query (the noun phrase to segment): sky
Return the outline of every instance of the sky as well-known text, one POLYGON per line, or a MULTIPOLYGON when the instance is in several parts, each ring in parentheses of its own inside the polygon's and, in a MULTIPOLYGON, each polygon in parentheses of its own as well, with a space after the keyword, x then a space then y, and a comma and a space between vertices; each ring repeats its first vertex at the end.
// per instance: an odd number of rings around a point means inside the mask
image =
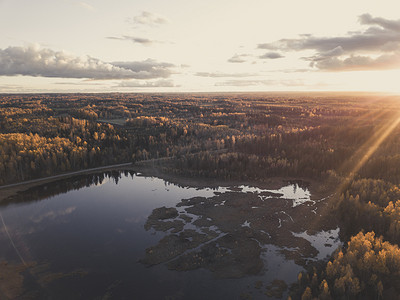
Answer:
POLYGON ((268 91, 376 91, 400 93, 400 2, 396 0, 331 1, 317 0, 248 0, 244 1, 232 0, 141 0, 87 0, 83 1, 63 0, 0 0, 0 93, 61 92, 163 92, 268 91))

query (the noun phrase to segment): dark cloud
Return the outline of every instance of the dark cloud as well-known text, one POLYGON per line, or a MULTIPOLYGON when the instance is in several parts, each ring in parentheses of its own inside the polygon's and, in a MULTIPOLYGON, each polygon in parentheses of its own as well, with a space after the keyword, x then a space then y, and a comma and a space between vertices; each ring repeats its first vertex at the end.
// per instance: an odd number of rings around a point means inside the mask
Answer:
POLYGON ((132 18, 133 23, 136 24, 142 25, 155 26, 164 24, 168 23, 168 20, 167 19, 163 17, 150 12, 144 11, 141 14, 132 18))
POLYGON ((387 20, 383 18, 374 18, 369 14, 364 14, 359 17, 359 19, 361 24, 366 25, 377 25, 383 27, 383 28, 395 31, 400 31, 400 20, 395 21, 391 20, 387 20))
POLYGON ((276 50, 290 51, 313 50, 321 52, 326 52, 341 46, 345 53, 349 53, 355 51, 389 51, 393 49, 393 47, 399 48, 400 44, 400 32, 386 29, 384 28, 371 27, 362 33, 353 33, 348 36, 340 37, 326 37, 302 36, 297 39, 282 39, 274 43, 259 44, 257 48, 261 49, 276 50))
POLYGON ((173 73, 171 69, 176 66, 169 63, 160 62, 150 59, 144 61, 130 62, 122 62, 108 63, 89 56, 81 57, 74 56, 61 51, 54 51, 50 49, 40 49, 39 47, 32 46, 28 47, 9 47, 5 49, 0 49, 0 76, 14 76, 21 75, 39 77, 79 78, 98 79, 146 79, 167 78, 173 73))
POLYGON ((211 72, 198 72, 194 74, 195 76, 204 77, 218 78, 225 77, 245 77, 256 76, 260 74, 250 73, 229 73, 211 72))
POLYGON ((122 87, 126 88, 139 87, 143 88, 152 87, 175 87, 174 82, 171 80, 159 80, 157 81, 149 81, 145 82, 135 81, 124 81, 120 83, 117 87, 122 87))
POLYGON ((145 38, 130 36, 125 36, 117 37, 110 36, 105 38, 115 40, 129 41, 146 46, 152 45, 152 44, 156 42, 157 41, 155 41, 145 38))
POLYGON ((342 47, 340 46, 337 47, 331 50, 324 52, 322 52, 310 57, 303 57, 303 59, 308 61, 315 62, 322 61, 332 57, 336 57, 340 56, 344 54, 344 51, 342 47))
POLYGON ((373 29, 374 33, 367 32, 346 37, 340 37, 324 38, 309 36, 311 37, 304 37, 297 39, 283 39, 275 43, 267 44, 259 44, 258 48, 262 49, 290 51, 315 50, 321 52, 327 52, 340 46, 347 53, 355 51, 384 51, 387 49, 392 49, 394 42, 397 48, 400 42, 400 36, 398 33, 392 32, 387 33, 386 30, 380 29, 373 29))
POLYGON ((317 54, 303 59, 310 61, 310 65, 319 69, 336 71, 349 70, 366 70, 398 68, 399 64, 396 61, 400 47, 400 20, 389 20, 382 18, 374 18, 368 14, 364 14, 359 17, 360 24, 369 26, 366 30, 359 32, 348 32, 346 36, 330 37, 315 37, 311 35, 301 35, 296 39, 282 39, 273 43, 266 43, 257 45, 259 49, 287 51, 293 51, 314 50, 317 54))
POLYGON ((250 55, 246 54, 235 54, 234 56, 229 59, 228 58, 228 62, 233 63, 242 63, 247 61, 246 58, 247 57, 250 55))
POLYGON ((382 55, 376 58, 372 58, 368 56, 357 56, 353 55, 349 57, 342 59, 335 57, 331 57, 324 59, 312 62, 311 66, 315 67, 321 70, 338 71, 354 71, 377 70, 383 70, 400 68, 400 51, 399 53, 382 55))
POLYGON ((265 59, 275 59, 284 57, 284 56, 277 52, 268 52, 260 56, 260 58, 265 59))

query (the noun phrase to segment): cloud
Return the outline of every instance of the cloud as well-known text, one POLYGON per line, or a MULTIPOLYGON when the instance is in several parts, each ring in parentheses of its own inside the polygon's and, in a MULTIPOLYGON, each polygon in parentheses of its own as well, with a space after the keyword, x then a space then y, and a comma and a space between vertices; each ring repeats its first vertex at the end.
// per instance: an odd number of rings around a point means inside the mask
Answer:
POLYGON ((96 9, 93 6, 85 2, 84 2, 80 1, 82 2, 77 2, 78 5, 83 8, 90 11, 94 11, 96 9))
POLYGON ((234 56, 229 59, 228 58, 228 62, 233 63, 242 63, 248 61, 245 58, 249 56, 248 54, 235 54, 234 56))
POLYGON ((152 59, 148 59, 144 61, 130 62, 113 62, 112 65, 122 68, 126 70, 129 70, 135 73, 135 79, 147 79, 162 78, 166 78, 173 74, 172 68, 176 66, 174 64, 162 62, 158 62, 152 59))
POLYGON ((375 18, 368 14, 364 14, 359 17, 360 24, 369 26, 364 31, 350 32, 343 36, 329 37, 317 37, 310 35, 300 35, 299 38, 291 39, 282 39, 276 42, 259 44, 257 48, 275 51, 296 51, 313 50, 316 52, 313 56, 302 58, 310 62, 310 66, 318 69, 336 71, 363 70, 376 70, 398 68, 400 64, 395 60, 399 58, 400 46, 400 20, 389 20, 382 18, 375 18))
POLYGON ((129 41, 146 46, 152 45, 152 44, 156 42, 157 41, 155 41, 145 38, 130 36, 129 36, 124 35, 120 37, 116 37, 110 36, 105 38, 115 40, 129 41))
POLYGON ((165 18, 156 14, 150 12, 144 11, 139 15, 135 16, 134 16, 132 20, 134 24, 140 25, 155 26, 156 26, 168 23, 168 20, 165 18))
POLYGON ((341 37, 325 37, 303 36, 298 39, 282 39, 274 43, 259 44, 257 48, 261 49, 290 51, 315 50, 321 52, 326 52, 340 46, 347 53, 355 51, 378 51, 376 50, 384 51, 387 49, 391 50, 395 45, 396 49, 400 44, 400 36, 398 32, 379 28, 371 27, 372 28, 362 33, 356 33, 349 36, 341 37))
POLYGON ((259 56, 259 58, 264 59, 275 59, 281 58, 285 57, 280 54, 281 53, 275 52, 268 52, 263 55, 259 56))
MULTIPOLYGON (((308 57, 301 58, 307 61, 314 62, 314 63, 317 62, 326 60, 330 58, 342 56, 344 53, 343 47, 339 46, 331 50, 324 52, 318 53, 315 55, 308 57)), ((315 66, 313 65, 315 64, 311 63, 311 66, 315 66)))
POLYGON ((104 84, 96 82, 90 82, 84 81, 82 82, 55 82, 52 84, 59 85, 69 85, 86 86, 101 86, 104 84))
POLYGON ((342 59, 335 57, 331 57, 317 61, 313 61, 311 64, 312 67, 315 67, 321 70, 338 71, 355 71, 376 70, 380 70, 395 69, 400 68, 400 52, 388 55, 382 55, 376 58, 372 58, 368 56, 357 56, 353 55, 349 57, 342 59))
POLYGON ((31 220, 35 223, 39 223, 46 219, 53 220, 61 216, 69 215, 70 214, 76 210, 76 207, 74 206, 70 207, 69 207, 63 210, 55 211, 52 210, 37 217, 32 217, 31 220))
POLYGON ((149 87, 175 87, 174 82, 171 80, 164 80, 152 81, 142 82, 135 80, 137 81, 124 81, 120 83, 117 87, 129 88, 134 87, 146 88, 149 87))
POLYGON ((273 80, 226 80, 228 81, 219 82, 215 83, 215 86, 235 86, 239 87, 246 86, 254 86, 267 85, 271 85, 275 84, 275 81, 273 80))
MULTIPOLYGON (((0 92, 10 91, 21 90, 25 87, 24 86, 11 84, 0 84, 0 92)), ((1 4, 1 0, 0 2, 1 4)))
POLYGON ((204 77, 218 78, 225 77, 244 77, 257 76, 260 74, 250 73, 229 73, 211 72, 198 72, 194 74, 195 76, 204 77))
POLYGON ((113 79, 146 79, 167 78, 173 73, 172 68, 175 67, 173 64, 161 62, 151 59, 143 61, 108 63, 89 56, 81 57, 74 56, 61 51, 54 51, 50 49, 41 49, 36 46, 31 46, 27 47, 9 47, 5 49, 0 49, 0 76, 15 76, 20 75, 38 77, 78 78, 84 78, 96 80, 113 79))
POLYGON ((364 14, 359 17, 359 19, 361 24, 366 25, 378 25, 386 29, 387 29, 395 31, 400 31, 400 20, 395 21, 391 20, 387 20, 383 18, 374 18, 369 14, 364 14))
POLYGON ((234 86, 238 87, 255 86, 273 86, 271 85, 278 86, 303 86, 305 85, 303 81, 301 80, 227 80, 229 81, 219 82, 214 85, 217 86, 234 86))

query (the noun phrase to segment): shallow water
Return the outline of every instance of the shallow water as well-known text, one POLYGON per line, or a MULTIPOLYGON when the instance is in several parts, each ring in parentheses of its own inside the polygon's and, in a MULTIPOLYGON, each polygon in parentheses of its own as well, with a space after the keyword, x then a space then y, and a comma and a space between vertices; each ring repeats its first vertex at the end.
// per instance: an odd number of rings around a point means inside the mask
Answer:
MULTIPOLYGON (((173 299, 214 299, 229 298, 234 299, 243 293, 252 295, 254 299, 265 297, 264 290, 254 288, 254 282, 261 280, 265 285, 275 279, 282 279, 290 283, 296 280, 297 274, 302 268, 279 253, 282 248, 272 245, 264 245, 261 259, 265 262, 262 274, 235 279, 217 278, 209 270, 199 269, 185 272, 171 271, 163 264, 147 267, 139 262, 148 247, 156 244, 169 233, 152 230, 146 231, 143 226, 154 209, 164 206, 173 208, 180 200, 197 196, 212 197, 216 192, 225 193, 229 191, 229 187, 211 188, 190 188, 168 183, 159 178, 125 174, 120 177, 106 177, 95 184, 87 184, 83 188, 79 188, 81 178, 69 183, 74 189, 39 200, 37 195, 53 188, 44 186, 32 196, 26 193, 22 202, 0 207, 5 226, 0 228, 0 261, 7 261, 10 266, 26 263, 29 267, 20 273, 24 278, 24 283, 19 287, 23 296, 29 295, 37 299, 162 299, 166 297, 173 299)), ((293 207, 309 196, 309 191, 298 186, 291 185, 272 192, 283 193, 285 198, 293 201, 293 207)), ((323 243, 314 241, 313 245, 324 255, 334 250, 332 246, 327 250, 323 243)), ((259 193, 263 191, 248 187, 241 186, 243 192, 259 193)), ((315 241, 326 239, 326 234, 312 236, 315 241)), ((186 224, 184 229, 196 229, 196 225, 186 224)), ((338 231, 328 233, 336 238, 338 231)), ((246 221, 243 226, 250 227, 251 223, 246 221)), ((310 239, 304 233, 301 238, 310 239)))

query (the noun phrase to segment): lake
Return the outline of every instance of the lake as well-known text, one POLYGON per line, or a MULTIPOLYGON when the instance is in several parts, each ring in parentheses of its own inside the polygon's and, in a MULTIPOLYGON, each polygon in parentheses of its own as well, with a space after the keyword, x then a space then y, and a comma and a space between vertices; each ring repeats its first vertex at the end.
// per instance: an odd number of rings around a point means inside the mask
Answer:
POLYGON ((309 189, 295 183, 283 185, 281 189, 273 190, 247 186, 223 186, 216 188, 204 188, 186 187, 166 182, 162 179, 129 172, 111 172, 78 177, 37 187, 21 194, 0 207, 1 218, 0 245, 0 273, 3 277, 0 281, 0 298, 45 299, 213 299, 262 298, 287 295, 286 286, 296 281, 298 273, 309 263, 318 259, 326 259, 340 244, 338 227, 315 227, 316 220, 323 219, 322 209, 323 201, 311 200, 309 189))

